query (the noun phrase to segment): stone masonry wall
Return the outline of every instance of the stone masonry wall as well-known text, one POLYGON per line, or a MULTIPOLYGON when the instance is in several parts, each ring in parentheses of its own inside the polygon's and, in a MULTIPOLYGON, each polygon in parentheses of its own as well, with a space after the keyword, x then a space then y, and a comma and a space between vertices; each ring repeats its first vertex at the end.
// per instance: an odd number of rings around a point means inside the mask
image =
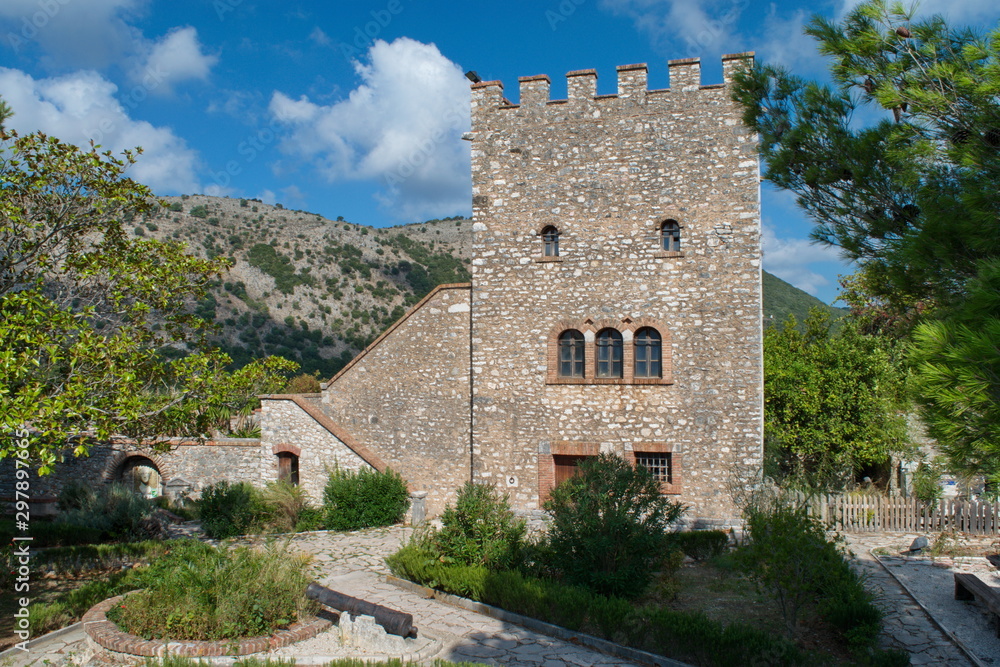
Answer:
MULTIPOLYGON (((39 501, 54 500, 65 485, 71 481, 83 481, 93 483, 110 483, 118 480, 124 464, 128 459, 136 456, 150 459, 158 467, 164 487, 173 480, 182 479, 189 483, 189 492, 196 496, 205 486, 221 480, 249 482, 259 484, 261 471, 260 444, 257 439, 218 439, 200 443, 193 441, 180 441, 165 452, 155 452, 122 440, 92 447, 89 456, 77 457, 68 454, 64 460, 56 465, 52 474, 41 477, 33 474, 30 480, 30 497, 39 501)), ((14 461, 9 458, 0 460, 0 498, 6 500, 14 497, 14 461)))
POLYGON ((330 472, 338 467, 342 470, 356 471, 362 468, 378 468, 385 467, 369 461, 360 453, 344 442, 351 438, 342 432, 339 437, 335 432, 337 425, 325 423, 324 416, 318 405, 318 397, 266 397, 262 399, 260 457, 263 463, 259 484, 278 480, 278 452, 290 452, 299 457, 299 484, 314 502, 321 503, 323 491, 330 472), (307 412, 312 406, 314 414, 307 412))
POLYGON ((671 89, 648 91, 645 64, 618 67, 618 95, 596 95, 596 71, 569 72, 567 100, 550 100, 548 76, 522 77, 519 104, 508 103, 500 81, 473 85, 472 117, 473 231, 472 303, 474 470, 476 478, 507 491, 522 511, 537 508, 553 478, 553 454, 582 455, 606 451, 630 457, 633 451, 670 452, 676 466, 669 492, 692 507, 689 516, 722 523, 734 518, 735 513, 724 487, 734 465, 759 465, 762 452, 762 367, 759 176, 755 137, 744 128, 728 86, 735 68, 752 61, 751 53, 724 57, 724 84, 701 86, 698 59, 669 62, 671 89), (554 377, 555 336, 568 327, 586 334, 588 376, 593 377, 594 334, 605 326, 622 331, 627 365, 631 354, 631 337, 640 325, 655 326, 664 337, 664 378, 656 382, 620 380, 565 382, 554 377), (681 252, 665 251, 660 242, 659 225, 669 218, 681 223, 681 252), (550 225, 560 230, 559 257, 544 257, 540 231, 550 225))
POLYGON ((407 480, 412 491, 428 491, 426 502, 428 515, 438 515, 470 476, 469 285, 446 285, 438 287, 329 382, 322 396, 322 406, 325 412, 364 446, 407 480))

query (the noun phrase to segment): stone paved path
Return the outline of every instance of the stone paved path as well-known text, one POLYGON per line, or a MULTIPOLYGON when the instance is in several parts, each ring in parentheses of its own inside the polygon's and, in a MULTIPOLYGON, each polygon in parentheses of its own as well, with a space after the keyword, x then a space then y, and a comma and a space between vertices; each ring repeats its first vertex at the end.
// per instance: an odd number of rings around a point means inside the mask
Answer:
MULTIPOLYGON (((487 664, 556 666, 561 665, 597 666, 628 665, 632 663, 527 630, 521 627, 457 608, 386 583, 382 578, 389 571, 383 560, 411 535, 411 529, 395 527, 340 535, 324 534, 295 538, 292 545, 314 555, 317 578, 322 584, 342 592, 412 614, 419 629, 431 633, 441 641, 442 647, 435 657, 456 661, 469 661, 487 664)), ((296 653, 326 654, 323 637, 294 647, 296 653)), ((292 654, 290 647, 281 652, 292 654)))
POLYGON ((885 615, 884 629, 880 644, 883 648, 902 649, 910 654, 911 664, 917 667, 924 666, 972 667, 973 663, 965 655, 938 627, 915 601, 871 554, 871 549, 890 545, 909 544, 914 536, 878 534, 853 534, 845 536, 851 550, 856 556, 855 566, 868 577, 868 585, 879 595, 885 615))

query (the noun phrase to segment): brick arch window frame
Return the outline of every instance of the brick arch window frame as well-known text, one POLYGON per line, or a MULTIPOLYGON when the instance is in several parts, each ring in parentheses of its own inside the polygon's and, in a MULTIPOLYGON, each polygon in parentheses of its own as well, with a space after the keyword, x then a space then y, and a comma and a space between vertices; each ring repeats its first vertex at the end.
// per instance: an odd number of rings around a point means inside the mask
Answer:
POLYGON ((614 327, 604 327, 597 331, 595 338, 595 379, 624 379, 624 339, 621 331, 614 327))
POLYGON ((684 257, 684 248, 689 241, 685 239, 684 231, 686 227, 680 222, 681 216, 672 213, 660 218, 656 223, 657 257, 684 257))
POLYGON ((119 451, 113 456, 104 467, 101 474, 101 481, 106 484, 113 483, 129 459, 142 458, 149 460, 154 464, 161 477, 161 483, 164 487, 174 475, 172 468, 164 459, 155 452, 149 450, 129 449, 119 451))
POLYGON ((671 337, 670 332, 661 321, 650 318, 612 318, 573 320, 560 320, 550 330, 547 342, 547 363, 546 384, 567 384, 668 385, 673 384, 671 337), (634 332, 645 327, 651 327, 661 335, 661 353, 662 375, 657 378, 638 378, 634 376, 634 332), (614 329, 622 334, 622 377, 597 377, 597 333, 608 328, 614 329), (559 372, 559 337, 563 332, 574 329, 584 334, 584 373, 582 377, 560 377, 559 372))
POLYGON ((672 337, 669 329, 660 321, 650 318, 643 317, 629 322, 629 334, 626 346, 626 370, 631 384, 644 385, 673 384, 673 362, 672 337), (660 335, 660 355, 661 373, 659 377, 637 377, 635 373, 635 336, 644 329, 651 329, 660 335))

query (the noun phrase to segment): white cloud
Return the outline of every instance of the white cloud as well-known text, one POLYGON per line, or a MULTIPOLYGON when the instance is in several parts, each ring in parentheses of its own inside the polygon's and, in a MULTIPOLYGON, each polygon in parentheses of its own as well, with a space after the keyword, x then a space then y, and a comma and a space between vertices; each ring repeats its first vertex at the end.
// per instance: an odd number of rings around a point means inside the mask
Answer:
POLYGON ((116 98, 117 86, 93 71, 82 71, 60 77, 35 79, 22 71, 0 67, 0 89, 15 113, 8 126, 23 134, 38 130, 85 148, 91 140, 116 153, 139 146, 145 151, 127 174, 132 178, 149 186, 158 194, 194 192, 200 190, 195 175, 198 160, 197 154, 168 127, 159 127, 130 117, 128 111, 116 98))
POLYGON ((154 76, 160 85, 149 90, 165 93, 177 82, 194 79, 204 80, 218 60, 217 56, 203 53, 195 27, 176 27, 157 40, 150 40, 133 24, 144 12, 149 2, 144 0, 3 0, 0 4, 0 43, 17 54, 40 50, 39 62, 50 71, 91 69, 103 71, 115 65, 136 81, 143 82, 154 76))
POLYGON ((813 295, 817 295, 821 289, 832 287, 831 280, 809 265, 820 263, 843 263, 836 248, 816 244, 807 239, 795 238, 778 238, 769 224, 763 226, 763 262, 765 270, 793 285, 813 295))
POLYGON ((328 46, 332 44, 332 40, 319 26, 315 26, 308 38, 320 46, 328 46))
POLYGON ((692 57, 736 51, 735 26, 744 10, 749 6, 749 0, 601 0, 601 6, 614 13, 630 17, 638 29, 647 34, 655 45, 672 58, 692 57))
POLYGON ((139 15, 147 4, 147 0, 88 0, 84 2, 69 0, 55 0, 43 3, 38 0, 4 0, 0 5, 0 33, 3 43, 17 53, 30 49, 37 44, 45 54, 43 61, 51 67, 103 68, 119 61, 133 50, 135 42, 141 38, 141 33, 128 23, 139 15))
POLYGON ((291 129, 282 142, 282 151, 307 162, 329 181, 356 180, 379 180, 384 187, 376 197, 382 206, 401 219, 415 219, 454 214, 468 209, 471 193, 468 144, 459 138, 469 125, 469 86, 460 67, 443 56, 434 45, 424 44, 408 38, 400 38, 391 43, 378 40, 371 46, 366 63, 355 62, 355 70, 361 82, 345 99, 330 105, 318 105, 304 96, 295 100, 276 90, 269 107, 274 117, 291 129))
POLYGON ((147 43, 142 46, 144 57, 138 58, 136 66, 132 73, 132 78, 137 81, 153 76, 164 84, 153 89, 158 92, 169 92, 173 84, 190 79, 206 80, 212 67, 219 61, 217 56, 204 54, 195 28, 188 26, 173 29, 157 42, 147 43))
POLYGON ((799 8, 787 16, 779 14, 777 5, 772 2, 768 13, 760 24, 762 35, 756 42, 757 57, 768 64, 780 65, 791 70, 798 76, 810 76, 825 72, 828 68, 826 60, 819 54, 816 40, 804 33, 805 26, 812 19, 812 11, 799 8))

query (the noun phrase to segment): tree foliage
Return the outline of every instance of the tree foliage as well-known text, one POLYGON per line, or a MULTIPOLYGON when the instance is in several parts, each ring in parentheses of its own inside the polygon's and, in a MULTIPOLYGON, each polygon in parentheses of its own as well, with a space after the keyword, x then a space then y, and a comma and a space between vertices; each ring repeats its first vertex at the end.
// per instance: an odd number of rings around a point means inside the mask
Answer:
POLYGON ((160 206, 147 188, 123 176, 139 151, 116 156, 93 147, 86 151, 40 133, 21 136, 11 130, 0 132, 0 364, 0 457, 14 454, 16 442, 8 435, 20 429, 28 432, 29 452, 42 473, 49 472, 64 448, 71 446, 75 455, 86 454, 90 443, 118 434, 149 442, 176 435, 197 436, 220 426, 212 410, 240 406, 258 394, 277 390, 295 365, 277 358, 263 360, 230 375, 224 372, 228 357, 207 347, 205 336, 212 324, 194 314, 194 301, 204 295, 208 282, 227 268, 225 260, 206 260, 187 254, 181 243, 132 238, 127 232, 131 222, 160 206))
POLYGON ((853 481, 854 474, 869 466, 884 463, 892 452, 904 450, 908 443, 906 423, 902 413, 906 405, 904 374, 897 359, 897 345, 885 338, 859 333, 857 322, 848 322, 838 334, 831 334, 829 319, 825 313, 814 309, 801 332, 791 316, 782 328, 767 329, 764 340, 765 391, 765 454, 773 475, 789 478, 806 487, 824 489, 841 488, 853 481))
POLYGON ((1000 201, 995 190, 1000 177, 1000 29, 984 36, 970 30, 950 28, 939 16, 917 21, 902 5, 870 0, 853 9, 839 24, 817 17, 806 30, 831 60, 832 87, 800 79, 777 67, 763 65, 738 76, 733 95, 745 106, 744 121, 760 134, 767 179, 797 195, 799 204, 815 219, 814 239, 840 247, 859 267, 859 278, 852 286, 853 307, 884 332, 904 336, 915 330, 912 341, 918 391, 929 432, 948 451, 951 468, 996 474, 986 463, 995 456, 1000 444, 994 425, 1000 415, 1000 298, 1000 201))

